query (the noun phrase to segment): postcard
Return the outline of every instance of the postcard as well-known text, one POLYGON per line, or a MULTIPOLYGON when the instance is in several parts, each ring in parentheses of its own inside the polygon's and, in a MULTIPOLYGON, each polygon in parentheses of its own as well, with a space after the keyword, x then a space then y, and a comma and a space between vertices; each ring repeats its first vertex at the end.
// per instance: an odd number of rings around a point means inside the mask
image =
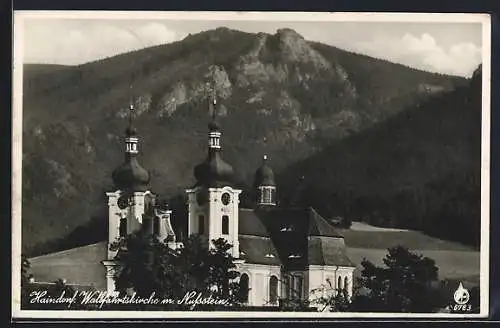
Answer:
POLYGON ((14 11, 12 223, 12 318, 158 319, 297 318, 440 318, 455 319, 488 317, 489 288, 490 102, 490 18, 487 14, 244 12, 14 11))

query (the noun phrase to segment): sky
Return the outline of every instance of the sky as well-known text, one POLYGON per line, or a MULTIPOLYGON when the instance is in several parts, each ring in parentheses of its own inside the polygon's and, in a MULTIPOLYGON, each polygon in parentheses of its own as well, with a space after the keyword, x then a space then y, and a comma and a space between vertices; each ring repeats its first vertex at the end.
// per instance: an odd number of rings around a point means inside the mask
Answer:
POLYGON ((188 35, 223 26, 241 31, 275 33, 278 28, 291 28, 308 40, 320 42, 347 50, 383 59, 428 71, 469 77, 482 60, 482 24, 477 22, 412 22, 407 20, 391 21, 339 21, 271 20, 263 16, 258 20, 244 20, 233 17, 217 19, 176 19, 172 16, 167 19, 124 19, 88 18, 82 19, 77 16, 71 19, 53 18, 30 18, 24 20, 22 37, 23 43, 24 63, 38 63, 76 65, 104 58, 145 47, 174 42, 182 39, 188 35))

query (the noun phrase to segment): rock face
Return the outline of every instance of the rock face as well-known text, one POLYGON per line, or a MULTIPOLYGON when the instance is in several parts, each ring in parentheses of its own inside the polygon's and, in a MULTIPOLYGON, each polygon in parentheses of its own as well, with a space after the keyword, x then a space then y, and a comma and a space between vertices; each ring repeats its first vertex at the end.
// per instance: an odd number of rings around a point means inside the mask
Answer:
POLYGON ((421 102, 434 93, 449 90, 463 80, 414 70, 398 65, 350 53, 328 46, 309 42, 291 29, 283 29, 272 35, 262 33, 252 34, 222 28, 189 36, 180 42, 146 49, 75 67, 44 67, 29 65, 25 67, 24 95, 23 176, 23 243, 25 247, 66 234, 85 223, 105 206, 103 193, 111 188, 111 172, 123 160, 123 136, 130 99, 134 99, 139 137, 140 162, 151 174, 153 189, 166 197, 174 195, 193 183, 192 168, 205 157, 208 113, 207 95, 210 84, 215 83, 220 105, 218 113, 223 131, 222 142, 225 159, 234 167, 237 180, 244 184, 249 184, 263 153, 267 153, 276 172, 296 161, 307 157, 332 142, 354 134, 402 111, 409 105, 421 102))
POLYGON ((309 63, 318 69, 327 70, 331 69, 331 63, 329 62, 315 50, 311 48, 307 41, 300 35, 293 30, 289 29, 279 29, 274 37, 275 41, 278 45, 278 48, 281 52, 281 58, 286 62, 296 62, 309 63))

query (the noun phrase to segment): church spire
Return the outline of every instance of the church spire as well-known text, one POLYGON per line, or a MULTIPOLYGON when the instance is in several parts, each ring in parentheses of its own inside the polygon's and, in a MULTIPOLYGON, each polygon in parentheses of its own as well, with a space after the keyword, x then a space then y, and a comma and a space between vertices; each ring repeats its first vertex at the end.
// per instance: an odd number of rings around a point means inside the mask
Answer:
POLYGON ((210 109, 212 114, 212 122, 215 122, 216 120, 217 113, 216 112, 217 108, 215 107, 217 106, 216 91, 215 83, 214 82, 211 89, 211 93, 209 96, 209 103, 211 107, 210 109))
POLYGON ((222 135, 221 130, 217 122, 217 103, 215 83, 214 82, 210 88, 208 88, 207 97, 211 119, 208 125, 208 155, 206 160, 202 163, 196 166, 194 170, 194 174, 197 181, 197 185, 202 185, 210 187, 216 187, 220 186, 231 185, 233 178, 233 168, 221 158, 221 144, 220 140, 222 135))
POLYGON ((134 108, 133 102, 131 101, 129 106, 128 119, 128 123, 125 132, 125 160, 123 164, 113 171, 112 178, 115 185, 119 190, 140 191, 148 190, 148 184, 150 179, 149 172, 140 165, 137 160, 137 156, 139 152, 138 145, 139 138, 135 127, 133 118, 134 108))
POLYGON ((137 131, 134 126, 133 121, 133 117, 134 107, 132 103, 131 103, 129 107, 128 120, 128 125, 125 131, 126 154, 126 158, 129 158, 138 154, 138 140, 137 131))
POLYGON ((217 103, 215 85, 214 83, 211 89, 211 93, 209 96, 209 109, 211 112, 212 119, 208 126, 209 128, 209 156, 213 156, 213 153, 221 149, 220 139, 221 135, 221 131, 219 126, 217 122, 217 103))

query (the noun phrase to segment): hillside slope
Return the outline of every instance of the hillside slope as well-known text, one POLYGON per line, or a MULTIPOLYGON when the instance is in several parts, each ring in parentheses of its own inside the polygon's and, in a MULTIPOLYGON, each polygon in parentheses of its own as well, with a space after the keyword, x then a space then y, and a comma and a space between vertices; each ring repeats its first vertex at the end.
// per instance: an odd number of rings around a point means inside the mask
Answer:
POLYGON ((449 92, 440 94, 356 135, 339 141, 310 157, 291 166, 280 175, 282 189, 289 192, 282 195, 284 202, 302 202, 316 207, 326 216, 344 215, 354 220, 360 218, 373 224, 391 227, 421 229, 431 234, 477 245, 479 241, 481 152, 481 74, 479 68, 469 84, 449 92))
POLYGON ((207 112, 206 96, 208 82, 214 79, 222 107, 219 112, 223 133, 224 158, 234 167, 241 185, 249 185, 264 152, 269 155, 271 164, 278 171, 319 151, 332 142, 360 132, 400 112, 409 105, 422 103, 431 96, 448 91, 464 83, 464 79, 428 73, 307 41, 292 30, 284 29, 272 35, 262 33, 253 34, 221 28, 189 36, 178 42, 136 51, 79 66, 36 69, 32 67, 24 79, 23 194, 23 245, 25 250, 36 244, 65 236, 94 217, 94 222, 103 222, 105 218, 104 191, 111 190, 111 171, 122 162, 122 138, 128 104, 133 98, 136 106, 136 120, 140 138, 140 162, 152 173, 152 190, 169 198, 193 183, 192 167, 205 157, 207 112))

